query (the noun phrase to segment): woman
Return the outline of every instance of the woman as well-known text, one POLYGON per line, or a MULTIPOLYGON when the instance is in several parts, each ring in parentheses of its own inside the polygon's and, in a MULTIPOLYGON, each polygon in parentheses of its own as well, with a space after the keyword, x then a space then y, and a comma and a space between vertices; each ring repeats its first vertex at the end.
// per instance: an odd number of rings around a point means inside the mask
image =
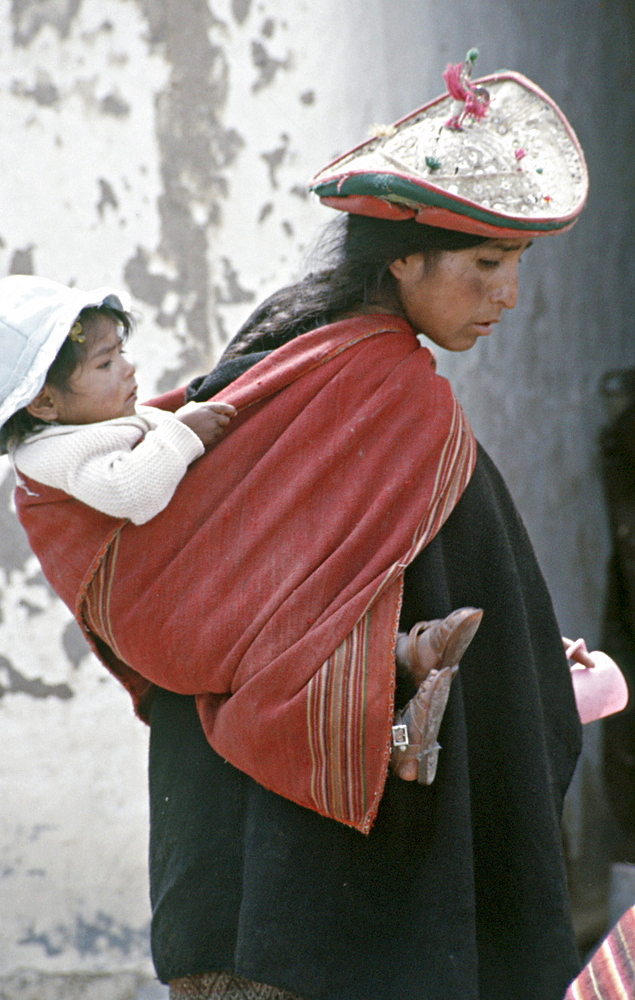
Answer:
MULTIPOLYGON (((157 971, 174 998, 383 1000, 406 994, 431 1000, 559 1000, 579 967, 569 915, 560 830, 562 800, 579 752, 580 731, 566 658, 542 576, 510 496, 416 333, 449 350, 467 351, 516 304, 518 263, 533 238, 571 226, 585 202, 586 174, 580 147, 559 110, 530 82, 507 72, 471 85, 468 61, 447 73, 447 94, 331 166, 312 185, 325 202, 345 211, 328 266, 269 299, 247 322, 214 372, 190 385, 187 397, 231 402, 238 411, 226 439, 191 466, 168 508, 146 526, 88 521, 79 503, 31 484, 16 496, 20 516, 50 581, 73 609, 99 655, 130 689, 141 713, 150 719, 152 946, 157 971), (438 772, 428 786, 388 772, 392 717, 415 693, 406 675, 394 686, 397 634, 466 606, 483 609, 483 620, 454 680, 441 726, 438 772), (37 515, 47 506, 46 534, 37 515)), ((180 390, 158 402, 168 410, 183 404, 180 390)))
MULTIPOLYGON (((205 740, 192 701, 160 691, 153 706, 151 744, 153 947, 160 978, 172 982, 172 997, 299 997, 324 1000, 380 1000, 406 995, 435 1000, 559 999, 579 966, 570 924, 559 825, 562 800, 578 754, 580 734, 567 667, 547 591, 513 504, 490 458, 479 448, 474 472, 445 523, 406 568, 400 630, 468 604, 485 609, 480 631, 464 657, 442 725, 439 773, 429 788, 388 775, 374 825, 366 835, 269 792, 215 755, 205 740)), ((386 174, 364 160, 368 146, 326 170, 337 179, 314 184, 319 193, 350 212, 337 230, 330 265, 266 301, 244 325, 215 371, 190 386, 190 398, 203 399, 243 380, 280 356, 283 349, 326 324, 392 317, 396 335, 403 320, 436 344, 452 351, 468 350, 516 304, 519 260, 539 228, 510 229, 508 218, 470 219, 456 203, 426 208, 422 188, 407 190, 419 213, 427 211, 452 229, 408 219, 374 218, 371 214, 405 216, 402 163, 396 201, 390 201, 386 174)), ((400 440, 402 448, 427 429, 413 421, 400 440)), ((462 152, 475 135, 467 130, 448 135, 462 152)), ((418 385, 404 383, 402 407, 407 411, 418 385)), ((414 690, 401 680, 395 700, 402 705, 414 690)), ((575 209, 562 212, 571 222, 584 200, 578 190, 575 209)), ((383 422, 396 420, 398 403, 384 411, 383 422)), ((349 469, 354 483, 364 472, 363 464, 349 469)), ((498 94, 497 118, 504 118, 504 98, 498 94)), ((448 111, 435 108, 436 121, 448 111)))

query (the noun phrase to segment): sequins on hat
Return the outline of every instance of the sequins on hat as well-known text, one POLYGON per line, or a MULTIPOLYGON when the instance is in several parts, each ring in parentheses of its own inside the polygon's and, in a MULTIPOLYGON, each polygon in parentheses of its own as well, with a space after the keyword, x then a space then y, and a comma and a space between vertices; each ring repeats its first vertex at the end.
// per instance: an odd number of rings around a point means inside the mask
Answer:
POLYGON ((429 225, 490 237, 513 236, 535 237, 565 230, 574 224, 586 201, 589 180, 583 152, 573 129, 554 101, 527 78, 512 71, 502 71, 471 81, 471 69, 477 55, 471 50, 463 64, 449 65, 443 76, 449 91, 332 162, 312 179, 308 187, 327 205, 347 212, 396 220, 411 218, 429 225))

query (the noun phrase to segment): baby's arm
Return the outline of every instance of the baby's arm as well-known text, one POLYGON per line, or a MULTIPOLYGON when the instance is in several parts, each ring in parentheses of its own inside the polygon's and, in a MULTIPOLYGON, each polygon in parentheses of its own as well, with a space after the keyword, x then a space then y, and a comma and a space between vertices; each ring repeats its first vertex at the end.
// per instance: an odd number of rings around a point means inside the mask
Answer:
POLYGON ((189 464, 204 452, 203 435, 197 433, 173 414, 142 409, 139 415, 129 418, 70 428, 57 427, 34 436, 17 448, 13 459, 18 469, 38 482, 61 489, 92 507, 112 516, 127 518, 137 525, 147 522, 167 506, 189 464))

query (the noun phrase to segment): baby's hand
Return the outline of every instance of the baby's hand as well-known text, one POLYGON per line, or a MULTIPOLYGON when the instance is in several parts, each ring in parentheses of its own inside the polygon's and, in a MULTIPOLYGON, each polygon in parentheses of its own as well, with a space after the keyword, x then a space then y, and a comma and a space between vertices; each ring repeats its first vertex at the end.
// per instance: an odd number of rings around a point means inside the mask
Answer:
POLYGON ((215 402, 195 402, 191 401, 176 411, 175 416, 190 428, 200 439, 206 448, 211 446, 219 440, 230 421, 237 413, 235 407, 230 404, 215 402))

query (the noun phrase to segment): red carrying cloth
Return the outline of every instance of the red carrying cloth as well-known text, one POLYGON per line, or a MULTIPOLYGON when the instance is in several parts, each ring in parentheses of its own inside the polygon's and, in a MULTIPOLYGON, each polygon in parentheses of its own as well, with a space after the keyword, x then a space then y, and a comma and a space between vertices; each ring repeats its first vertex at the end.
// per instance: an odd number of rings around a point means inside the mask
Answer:
POLYGON ((567 991, 565 1000, 632 1000, 635 996, 635 906, 627 910, 567 991))
MULTIPOLYGON (((140 702, 149 683, 195 697, 203 728, 213 749, 264 786, 300 804, 367 832, 372 823, 386 779, 393 711, 394 653, 404 568, 440 529, 466 486, 475 463, 475 440, 446 380, 436 374, 433 359, 404 320, 380 314, 341 321, 299 337, 270 354, 214 398, 233 403, 239 411, 225 438, 190 467, 167 508, 147 524, 136 526, 98 514, 62 493, 33 483, 16 491, 17 511, 49 581, 73 611, 98 653, 140 702)), ((153 402, 173 410, 184 400, 181 390, 153 402)))

